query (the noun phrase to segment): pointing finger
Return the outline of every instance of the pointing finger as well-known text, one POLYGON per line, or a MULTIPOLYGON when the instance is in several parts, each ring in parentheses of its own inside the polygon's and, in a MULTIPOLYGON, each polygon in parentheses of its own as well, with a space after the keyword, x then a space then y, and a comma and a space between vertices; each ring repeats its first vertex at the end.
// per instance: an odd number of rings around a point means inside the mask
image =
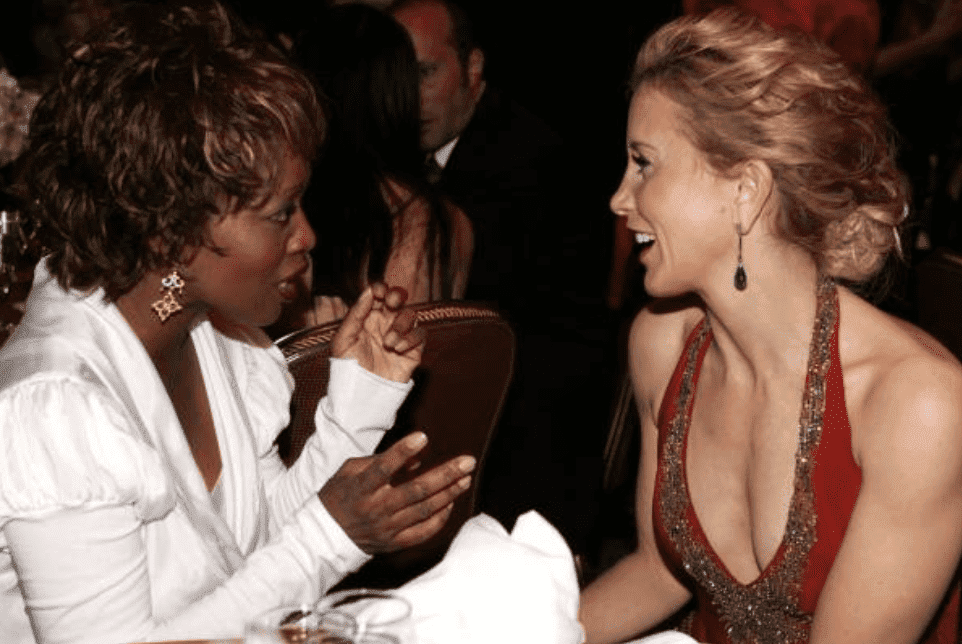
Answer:
POLYGON ((373 306, 374 298, 371 286, 363 291, 356 303, 348 311, 332 342, 331 349, 332 355, 339 358, 354 342, 373 306))

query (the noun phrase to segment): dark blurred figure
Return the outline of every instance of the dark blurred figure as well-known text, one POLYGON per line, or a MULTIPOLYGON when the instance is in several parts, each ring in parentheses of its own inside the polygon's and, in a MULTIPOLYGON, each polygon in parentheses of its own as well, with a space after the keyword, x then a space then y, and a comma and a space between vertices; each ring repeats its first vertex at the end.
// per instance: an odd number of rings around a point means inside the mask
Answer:
MULTIPOLYGON (((399 0, 388 9, 412 36, 421 68, 421 146, 437 177, 437 185, 464 209, 474 226, 476 246, 466 298, 497 303, 513 323, 519 339, 519 359, 512 390, 480 484, 482 508, 510 527, 519 513, 534 507, 557 525, 577 550, 582 547, 597 515, 601 454, 610 388, 606 371, 611 362, 605 349, 609 334, 601 295, 607 243, 596 234, 607 222, 603 215, 595 216, 585 208, 590 183, 584 180, 585 159, 575 158, 556 131, 485 78, 486 55, 463 5, 437 0, 399 0)), ((576 86, 553 91, 556 107, 564 102, 562 96, 579 92, 576 86)))
POLYGON ((962 86, 962 50, 959 46, 962 29, 962 3, 958 0, 903 0, 890 3, 883 15, 884 39, 875 61, 874 72, 876 86, 890 108, 891 117, 900 137, 900 165, 910 178, 913 190, 913 205, 918 223, 911 244, 921 258, 931 248, 946 246, 962 249, 962 233, 959 215, 962 190, 962 86))
POLYGON ((45 79, 51 79, 58 70, 63 61, 66 42, 66 33, 64 20, 70 6, 69 0, 40 0, 38 4, 38 15, 30 32, 30 39, 37 56, 37 73, 45 79))
POLYGON ((403 0, 391 6, 391 11, 413 39, 421 69, 421 148, 428 156, 428 165, 440 187, 464 208, 475 227, 477 243, 467 298, 495 301, 521 324, 534 288, 531 246, 548 212, 557 159, 562 149, 561 139, 539 119, 487 83, 484 77, 484 54, 474 40, 473 32, 463 7, 438 0, 403 0))
POLYGON ((29 27, 35 20, 33 7, 28 3, 21 3, 16 2, 3 4, 0 23, 0 66, 7 69, 14 76, 21 78, 28 74, 32 74, 36 67, 36 56, 29 40, 29 27))
POLYGON ((441 197, 426 179, 419 143, 418 63, 408 35, 392 18, 365 4, 349 4, 328 9, 298 35, 295 50, 302 64, 311 72, 325 100, 329 123, 328 140, 315 167, 304 205, 310 219, 326 231, 313 251, 313 304, 297 322, 301 325, 321 323, 341 317, 369 283, 379 281, 406 289, 409 303, 462 298, 467 281, 473 243, 472 226, 463 212, 441 197))
POLYGON ((705 14, 719 7, 734 6, 747 13, 758 17, 777 29, 795 29, 815 37, 830 46, 855 70, 864 73, 872 66, 879 37, 880 27, 879 8, 875 0, 683 0, 685 14, 705 14))

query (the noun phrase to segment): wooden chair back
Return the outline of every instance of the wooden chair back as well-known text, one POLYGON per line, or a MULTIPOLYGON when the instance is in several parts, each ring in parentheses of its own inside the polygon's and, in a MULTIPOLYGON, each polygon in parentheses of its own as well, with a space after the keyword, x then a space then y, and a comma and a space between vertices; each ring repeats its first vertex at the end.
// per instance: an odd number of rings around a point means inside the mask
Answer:
MULTIPOLYGON (((441 302, 416 306, 418 325, 427 334, 422 363, 414 374, 415 386, 399 411, 395 427, 388 431, 376 451, 382 451, 413 430, 423 430, 429 438, 418 472, 422 472, 455 456, 465 454, 473 455, 478 463, 470 490, 460 497, 445 528, 426 543, 400 552, 376 556, 361 569, 343 581, 338 587, 395 587, 425 571, 440 561, 461 525, 476 512, 478 482, 483 473, 484 460, 514 372, 516 340, 511 328, 498 312, 486 306, 461 302, 441 302)), ((288 465, 294 462, 314 429, 314 413, 328 386, 330 343, 340 323, 333 322, 293 333, 277 341, 295 378, 291 423, 278 439, 282 457, 288 465)))

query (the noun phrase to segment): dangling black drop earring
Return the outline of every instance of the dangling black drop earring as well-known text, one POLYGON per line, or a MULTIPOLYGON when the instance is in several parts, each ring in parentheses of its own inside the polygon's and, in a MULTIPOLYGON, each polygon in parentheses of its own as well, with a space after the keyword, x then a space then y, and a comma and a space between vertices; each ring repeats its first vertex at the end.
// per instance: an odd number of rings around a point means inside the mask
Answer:
POLYGON ((739 291, 744 291, 747 287, 747 275, 744 267, 742 255, 742 242, 744 233, 742 231, 740 223, 736 225, 736 231, 738 235, 738 257, 736 270, 734 276, 734 286, 739 291))

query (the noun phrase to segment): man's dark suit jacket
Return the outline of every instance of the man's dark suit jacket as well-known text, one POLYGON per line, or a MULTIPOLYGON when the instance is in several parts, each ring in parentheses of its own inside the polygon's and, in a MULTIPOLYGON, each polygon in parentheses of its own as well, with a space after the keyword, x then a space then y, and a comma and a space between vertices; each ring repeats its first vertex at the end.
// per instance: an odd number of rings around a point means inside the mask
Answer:
POLYGON ((466 294, 467 299, 495 302, 520 325, 524 326, 533 304, 531 299, 553 279, 539 271, 550 259, 546 254, 553 251, 544 241, 550 232, 548 219, 559 199, 558 170, 563 141, 545 123, 495 89, 489 87, 484 92, 469 123, 457 143, 439 181, 439 188, 466 212, 474 227, 475 251, 466 294))
POLYGON ((575 547, 584 543, 597 501, 601 447, 592 441, 607 414, 602 361, 603 343, 590 333, 602 313, 603 280, 592 277, 604 274, 603 253, 591 239, 583 195, 585 182, 568 179, 583 171, 569 162, 561 138, 538 118, 496 90, 488 88, 455 147, 438 183, 442 191, 465 210, 475 229, 475 251, 466 298, 497 303, 514 324, 519 339, 519 357, 512 388, 486 462, 479 490, 481 509, 510 527, 519 513, 535 508, 555 524, 575 547), (598 306, 586 304, 594 297, 598 306))

